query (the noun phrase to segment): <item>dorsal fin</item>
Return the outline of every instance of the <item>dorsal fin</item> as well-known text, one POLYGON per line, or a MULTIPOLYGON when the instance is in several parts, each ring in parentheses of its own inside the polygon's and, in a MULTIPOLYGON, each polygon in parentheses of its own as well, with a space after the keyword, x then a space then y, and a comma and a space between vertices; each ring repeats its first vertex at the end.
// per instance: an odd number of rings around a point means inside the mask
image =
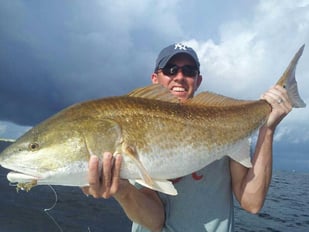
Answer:
MULTIPOLYGON (((179 99, 172 94, 170 92, 167 88, 159 84, 153 84, 148 86, 139 88, 134 90, 128 94, 128 96, 133 97, 145 98, 149 99, 153 99, 174 103, 180 103, 179 99)), ((189 99, 184 102, 186 104, 192 104, 210 106, 225 106, 238 105, 250 102, 252 101, 240 100, 213 93, 209 92, 202 92, 197 95, 191 99, 189 99)))
POLYGON ((176 98, 173 94, 172 95, 168 89, 159 84, 153 84, 148 86, 136 89, 129 93, 128 96, 133 97, 138 97, 142 98, 153 99, 170 102, 175 103, 179 103, 179 101, 177 97, 176 98))
POLYGON ((193 98, 186 101, 186 103, 191 104, 201 105, 214 106, 225 106, 240 105, 242 104, 251 102, 252 101, 245 100, 241 100, 223 96, 224 95, 217 94, 210 92, 203 92, 201 93, 200 93, 193 98))

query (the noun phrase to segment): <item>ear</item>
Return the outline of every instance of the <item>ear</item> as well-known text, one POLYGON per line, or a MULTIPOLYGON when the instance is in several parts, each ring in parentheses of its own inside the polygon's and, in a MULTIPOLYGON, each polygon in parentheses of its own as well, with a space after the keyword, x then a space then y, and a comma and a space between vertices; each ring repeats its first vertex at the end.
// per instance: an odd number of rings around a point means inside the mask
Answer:
POLYGON ((154 84, 158 84, 159 82, 158 78, 158 74, 157 73, 153 73, 151 76, 152 82, 154 84))
POLYGON ((203 77, 202 79, 202 75, 199 75, 196 80, 196 84, 195 91, 198 89, 201 84, 203 77))

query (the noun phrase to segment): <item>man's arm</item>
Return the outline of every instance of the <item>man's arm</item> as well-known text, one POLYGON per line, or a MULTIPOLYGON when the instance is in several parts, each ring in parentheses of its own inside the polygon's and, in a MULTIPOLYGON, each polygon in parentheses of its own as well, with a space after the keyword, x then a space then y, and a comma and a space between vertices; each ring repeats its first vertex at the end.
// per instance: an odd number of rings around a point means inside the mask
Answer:
POLYGON ((272 111, 266 123, 260 128, 257 142, 252 162, 253 167, 249 169, 232 160, 231 159, 230 165, 232 180, 232 186, 234 194, 236 198, 244 209, 252 213, 257 213, 262 207, 271 181, 272 171, 272 148, 275 129, 282 119, 290 112, 292 108, 285 89, 279 86, 275 86, 265 93, 261 98, 267 101, 272 107, 272 111), (278 99, 282 99, 282 103, 278 103, 278 99))
POLYGON ((86 194, 90 194, 96 198, 102 197, 106 199, 112 197, 114 197, 119 203, 129 218, 133 221, 153 231, 160 231, 164 225, 165 217, 163 204, 158 195, 155 191, 145 188, 137 189, 126 180, 120 180, 120 170, 122 158, 119 154, 114 159, 111 153, 105 152, 103 155, 103 167, 101 176, 99 172, 99 159, 95 156, 91 157, 89 163, 89 172, 88 176, 89 182, 89 187, 84 187, 82 191, 86 194))

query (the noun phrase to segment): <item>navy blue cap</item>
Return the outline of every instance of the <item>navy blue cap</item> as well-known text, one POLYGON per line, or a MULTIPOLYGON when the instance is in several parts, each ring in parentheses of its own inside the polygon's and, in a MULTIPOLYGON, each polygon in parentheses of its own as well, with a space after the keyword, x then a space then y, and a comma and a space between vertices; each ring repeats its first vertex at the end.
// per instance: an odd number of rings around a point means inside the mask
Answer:
POLYGON ((185 45, 181 43, 176 43, 171 45, 170 45, 167 47, 163 49, 162 49, 157 58, 156 61, 155 71, 157 71, 159 69, 164 68, 171 58, 177 54, 183 53, 186 54, 190 55, 196 64, 196 65, 199 70, 200 65, 198 57, 196 53, 192 48, 185 45))

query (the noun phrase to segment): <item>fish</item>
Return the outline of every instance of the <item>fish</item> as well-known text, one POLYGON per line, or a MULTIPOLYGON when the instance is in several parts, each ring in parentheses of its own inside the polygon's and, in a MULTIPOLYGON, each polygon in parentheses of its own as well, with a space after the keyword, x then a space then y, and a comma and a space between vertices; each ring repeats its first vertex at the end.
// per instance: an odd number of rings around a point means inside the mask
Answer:
MULTIPOLYGON (((251 168, 249 137, 266 121, 271 111, 271 105, 264 100, 246 100, 236 99, 209 92, 202 92, 182 103, 164 87, 154 84, 149 86, 139 88, 125 95, 109 97, 77 103, 64 109, 30 129, 0 154, 0 165, 5 168, 11 170, 7 175, 9 182, 16 184, 17 189, 28 191, 35 186, 40 185, 87 186, 88 164, 89 158, 94 155, 101 157, 104 151, 110 151, 114 155, 121 154, 123 158, 120 174, 121 178, 130 180, 157 191, 172 195, 177 195, 177 190, 170 180, 187 175, 199 170, 213 162, 227 156, 246 167, 251 168)), ((295 74, 296 65, 304 50, 304 44, 294 56, 289 65, 279 80, 277 84, 287 89, 289 98, 294 108, 299 108, 307 106, 299 94, 295 74)))

